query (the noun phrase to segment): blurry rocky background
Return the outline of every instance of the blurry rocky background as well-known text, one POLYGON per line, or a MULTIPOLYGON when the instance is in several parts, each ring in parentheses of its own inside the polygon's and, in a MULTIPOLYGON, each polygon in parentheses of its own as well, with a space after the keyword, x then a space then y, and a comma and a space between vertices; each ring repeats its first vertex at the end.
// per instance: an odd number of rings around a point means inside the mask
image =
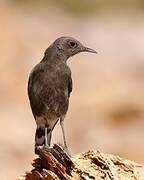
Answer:
MULTIPOLYGON (((99 55, 89 54, 80 54, 70 59, 68 64, 71 68, 74 84, 73 92, 71 96, 69 110, 65 122, 67 138, 70 151, 72 155, 91 149, 96 149, 108 153, 112 153, 131 160, 144 164, 144 0, 77 0, 40 0, 1 0, 0 3, 0 179, 5 180, 14 180, 28 170, 34 156, 33 150, 34 146, 34 136, 36 124, 32 115, 27 95, 27 83, 29 73, 33 66, 42 59, 44 50, 59 36, 71 36, 77 38, 86 45, 97 50, 99 55)), ((58 123, 53 135, 53 142, 62 142, 61 133, 58 123)))

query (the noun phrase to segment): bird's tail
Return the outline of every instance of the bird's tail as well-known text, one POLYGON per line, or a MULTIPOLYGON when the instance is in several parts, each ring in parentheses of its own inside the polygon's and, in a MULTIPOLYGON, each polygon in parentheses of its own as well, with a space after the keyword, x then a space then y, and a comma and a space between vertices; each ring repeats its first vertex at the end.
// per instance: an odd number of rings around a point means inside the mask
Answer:
POLYGON ((35 135, 35 144, 36 148, 37 146, 41 146, 45 144, 45 127, 37 127, 35 135))

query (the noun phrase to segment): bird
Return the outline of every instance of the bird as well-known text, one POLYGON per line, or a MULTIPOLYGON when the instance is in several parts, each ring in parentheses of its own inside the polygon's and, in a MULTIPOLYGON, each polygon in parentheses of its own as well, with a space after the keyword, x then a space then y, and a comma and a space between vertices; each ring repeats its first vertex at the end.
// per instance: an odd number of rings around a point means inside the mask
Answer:
POLYGON ((81 52, 98 53, 95 50, 84 46, 83 44, 74 38, 68 37, 63 36, 56 39, 44 52, 44 56, 40 62, 36 65, 34 67, 30 73, 28 80, 28 95, 32 112, 37 125, 35 135, 35 154, 38 154, 38 148, 41 147, 49 148, 51 142, 52 132, 54 128, 58 121, 60 122, 61 130, 62 130, 63 142, 65 152, 69 153, 66 139, 64 125, 64 121, 69 105, 69 100, 73 85, 70 68, 67 64, 67 60, 71 57, 81 52))

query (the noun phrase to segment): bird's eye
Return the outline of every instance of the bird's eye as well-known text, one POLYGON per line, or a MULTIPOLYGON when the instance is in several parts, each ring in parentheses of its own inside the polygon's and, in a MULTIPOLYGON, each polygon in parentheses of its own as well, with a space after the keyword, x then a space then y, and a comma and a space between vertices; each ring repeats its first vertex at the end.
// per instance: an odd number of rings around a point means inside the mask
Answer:
POLYGON ((69 44, 71 48, 75 48, 77 45, 77 43, 73 41, 70 41, 69 44))

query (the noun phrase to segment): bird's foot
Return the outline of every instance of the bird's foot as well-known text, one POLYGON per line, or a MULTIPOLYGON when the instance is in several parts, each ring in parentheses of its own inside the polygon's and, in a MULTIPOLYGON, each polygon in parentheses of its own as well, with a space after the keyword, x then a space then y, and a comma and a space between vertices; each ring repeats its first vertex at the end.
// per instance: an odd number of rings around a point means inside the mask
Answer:
POLYGON ((50 148, 50 146, 49 145, 45 145, 43 146, 44 150, 48 151, 50 148))
POLYGON ((60 143, 56 144, 54 144, 54 148, 55 146, 61 148, 61 149, 70 159, 71 156, 68 150, 68 147, 63 145, 60 143))
POLYGON ((39 155, 40 154, 40 150, 43 149, 47 151, 50 149, 50 146, 46 145, 42 146, 35 146, 34 153, 35 151, 35 154, 39 155))
POLYGON ((66 156, 72 157, 70 155, 67 147, 65 147, 63 148, 64 152, 68 155, 66 156))
POLYGON ((35 154, 39 155, 40 151, 41 148, 42 150, 42 146, 35 146, 34 153, 35 151, 35 154))

